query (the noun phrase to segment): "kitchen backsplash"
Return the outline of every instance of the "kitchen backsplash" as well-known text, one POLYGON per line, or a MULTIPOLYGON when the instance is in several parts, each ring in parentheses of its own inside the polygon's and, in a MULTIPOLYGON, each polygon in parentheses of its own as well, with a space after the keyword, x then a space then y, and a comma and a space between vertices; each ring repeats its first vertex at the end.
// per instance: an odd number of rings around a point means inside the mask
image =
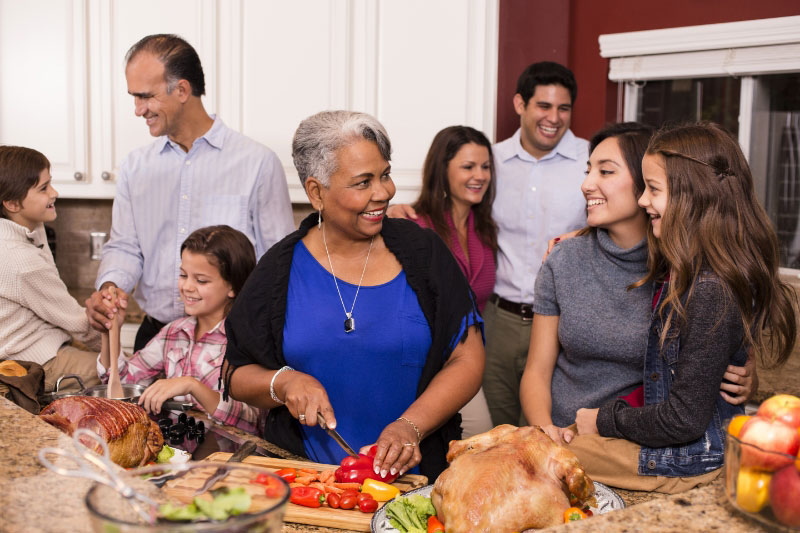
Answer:
MULTIPOLYGON (((111 222, 112 200, 60 199, 56 203, 58 217, 54 222, 47 224, 56 231, 56 264, 62 279, 69 288, 89 288, 93 287, 100 261, 90 259, 90 232, 110 232, 111 222)), ((293 204, 293 212, 295 227, 312 210, 309 204, 293 204)))

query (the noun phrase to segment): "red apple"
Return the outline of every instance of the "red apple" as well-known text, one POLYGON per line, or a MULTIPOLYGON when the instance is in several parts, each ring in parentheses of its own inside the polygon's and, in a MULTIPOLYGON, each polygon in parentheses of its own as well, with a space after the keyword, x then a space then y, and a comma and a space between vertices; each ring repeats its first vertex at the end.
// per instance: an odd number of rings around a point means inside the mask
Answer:
POLYGON ((760 450, 752 447, 743 445, 741 451, 741 465, 753 468, 769 471, 774 471, 794 462, 800 448, 800 433, 794 428, 780 421, 763 418, 759 416, 755 416, 742 426, 738 439, 743 443, 757 446, 760 450))
POLYGON ((800 471, 794 465, 790 465, 783 468, 774 474, 769 486, 770 502, 775 516, 781 523, 789 526, 800 527, 800 471))
POLYGON ((757 415, 768 419, 779 420, 792 427, 796 428, 800 428, 800 398, 786 394, 780 394, 772 397, 764 401, 760 406, 758 410, 757 415))

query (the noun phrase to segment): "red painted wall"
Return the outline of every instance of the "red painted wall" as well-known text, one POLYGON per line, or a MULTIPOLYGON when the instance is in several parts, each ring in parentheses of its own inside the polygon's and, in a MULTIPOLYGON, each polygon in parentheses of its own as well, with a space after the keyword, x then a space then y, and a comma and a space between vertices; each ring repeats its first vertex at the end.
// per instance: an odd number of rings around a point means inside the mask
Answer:
POLYGON ((506 139, 519 127, 519 120, 511 104, 518 76, 527 65, 542 60, 558 61, 574 71, 578 85, 578 95, 573 116, 572 129, 578 136, 586 138, 607 123, 615 121, 617 110, 617 84, 608 80, 608 60, 600 57, 598 37, 603 34, 800 15, 800 0, 671 0, 661 2, 634 0, 500 0, 499 27, 499 48, 496 140, 506 139))

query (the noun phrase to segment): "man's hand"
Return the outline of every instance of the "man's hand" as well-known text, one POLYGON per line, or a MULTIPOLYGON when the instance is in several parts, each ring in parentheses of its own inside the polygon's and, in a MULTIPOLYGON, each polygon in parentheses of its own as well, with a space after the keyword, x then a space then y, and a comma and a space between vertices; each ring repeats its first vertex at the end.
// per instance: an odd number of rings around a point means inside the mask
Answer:
POLYGON ((391 218, 398 218, 411 219, 416 220, 418 217, 416 211, 410 205, 406 204, 396 204, 391 206, 387 210, 386 215, 391 218))
POLYGON ((127 294, 123 291, 119 289, 111 281, 103 284, 100 290, 93 293, 85 302, 87 317, 92 328, 102 333, 111 328, 111 322, 119 308, 127 308, 127 294), (112 287, 116 288, 116 298, 109 289, 112 287))

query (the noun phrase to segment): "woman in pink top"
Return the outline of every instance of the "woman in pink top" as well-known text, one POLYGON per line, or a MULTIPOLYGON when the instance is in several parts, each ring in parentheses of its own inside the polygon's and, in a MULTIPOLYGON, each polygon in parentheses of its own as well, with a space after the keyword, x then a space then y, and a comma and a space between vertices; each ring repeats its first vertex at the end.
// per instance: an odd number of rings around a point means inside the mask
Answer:
MULTIPOLYGON (((419 197, 413 206, 419 216, 413 220, 423 227, 432 229, 442 238, 452 252, 475 294, 478 308, 483 310, 495 284, 495 259, 497 248, 497 227, 491 216, 492 205, 495 195, 494 168, 491 144, 482 132, 467 126, 450 126, 437 133, 427 154, 423 169, 422 189, 419 197)), ((482 389, 461 411, 462 417, 463 438, 490 430, 492 426, 482 389)))

